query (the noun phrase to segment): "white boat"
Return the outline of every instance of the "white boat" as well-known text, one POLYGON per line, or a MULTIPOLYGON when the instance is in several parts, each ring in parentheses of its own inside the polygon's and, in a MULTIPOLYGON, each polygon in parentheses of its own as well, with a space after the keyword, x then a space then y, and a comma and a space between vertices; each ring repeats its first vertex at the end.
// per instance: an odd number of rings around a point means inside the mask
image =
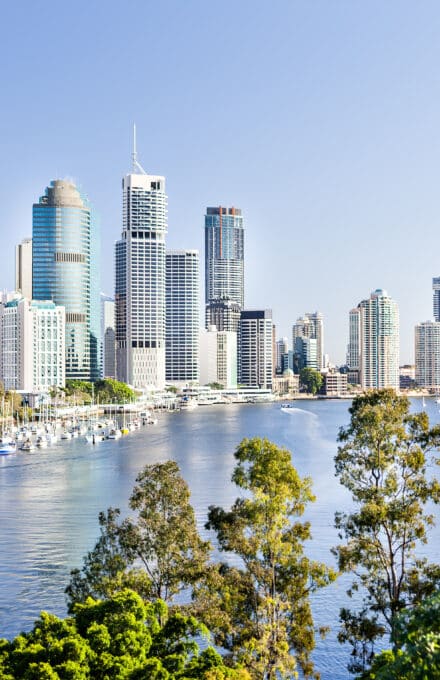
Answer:
POLYGON ((10 443, 1 442, 0 445, 0 455, 7 455, 13 453, 15 453, 17 449, 16 446, 15 442, 8 442, 10 443))
POLYGON ((46 437, 44 436, 38 436, 36 442, 36 446, 40 448, 46 448, 48 445, 48 441, 46 437))
POLYGON ((88 443, 95 444, 102 442, 105 438, 103 433, 99 433, 95 432, 93 433, 89 433, 86 435, 86 439, 88 443))
POLYGON ((70 431, 66 430, 64 430, 61 435, 61 439, 68 440, 69 440, 72 438, 72 434, 70 431))
POLYGON ((109 433, 108 438, 111 439, 119 439, 122 435, 122 433, 120 429, 116 428, 112 428, 109 433))

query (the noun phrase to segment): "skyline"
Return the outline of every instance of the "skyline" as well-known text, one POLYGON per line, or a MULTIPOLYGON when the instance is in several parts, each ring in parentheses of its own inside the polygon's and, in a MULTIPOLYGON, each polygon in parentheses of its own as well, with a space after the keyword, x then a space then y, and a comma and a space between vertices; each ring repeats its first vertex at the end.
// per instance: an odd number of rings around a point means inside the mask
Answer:
POLYGON ((245 308, 272 308, 278 337, 290 337, 292 324, 306 312, 321 311, 325 319, 325 351, 334 362, 344 362, 348 339, 348 311, 378 288, 384 288, 399 305, 401 322, 401 364, 414 359, 414 325, 432 318, 431 279, 440 274, 435 245, 440 212, 437 197, 440 146, 436 123, 440 113, 439 84, 435 68, 440 52, 436 37, 440 26, 440 9, 433 1, 416 8, 408 2, 372 3, 367 6, 280 1, 275 12, 260 2, 202 4, 167 2, 159 7, 134 1, 123 15, 114 1, 103 6, 78 2, 74 17, 63 7, 54 16, 48 6, 29 5, 24 16, 18 7, 6 6, 1 49, 11 66, 2 77, 9 104, 3 111, 0 232, 5 259, 1 288, 14 288, 14 246, 31 233, 31 207, 50 180, 71 175, 87 195, 101 219, 103 271, 102 291, 113 294, 113 247, 120 234, 122 222, 120 179, 130 168, 132 123, 137 122, 139 159, 148 173, 166 176, 169 199, 168 249, 198 249, 203 258, 203 219, 207 205, 239 205, 245 221, 245 308))

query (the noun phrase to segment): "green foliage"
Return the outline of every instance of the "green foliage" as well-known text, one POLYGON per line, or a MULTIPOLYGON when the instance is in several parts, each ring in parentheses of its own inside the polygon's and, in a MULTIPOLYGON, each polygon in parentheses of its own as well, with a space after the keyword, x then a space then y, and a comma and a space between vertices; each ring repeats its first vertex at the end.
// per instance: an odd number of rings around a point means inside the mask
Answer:
POLYGON ((64 620, 43 612, 31 632, 20 635, 11 642, 0 640, 0 677, 6 680, 24 679, 29 680, 116 680, 131 679, 182 680, 191 678, 203 680, 249 680, 249 675, 242 669, 229 669, 225 667, 222 658, 209 646, 201 653, 194 636, 209 636, 205 627, 193 617, 169 612, 164 602, 144 603, 139 595, 127 589, 115 594, 112 598, 102 601, 90 598, 83 604, 76 604, 72 617, 64 620))
POLYGON ((104 403, 127 403, 133 401, 138 394, 126 384, 110 378, 99 380, 94 383, 80 380, 70 379, 66 381, 65 394, 69 397, 74 397, 78 402, 91 403, 94 397, 95 402, 104 403))
POLYGON ((72 571, 70 584, 67 589, 70 610, 76 602, 84 602, 88 596, 107 597, 123 587, 129 587, 140 593, 144 598, 170 600, 183 589, 193 584, 205 574, 210 550, 210 544, 201 540, 197 531, 194 513, 189 501, 190 493, 187 485, 180 475, 176 462, 169 461, 164 463, 147 465, 138 476, 128 505, 137 515, 120 522, 118 509, 110 509, 99 517, 101 535, 95 547, 84 559, 84 565, 81 571, 77 570, 72 571))
POLYGON ((224 385, 220 383, 216 382, 213 382, 208 384, 208 386, 213 390, 222 390, 224 389, 224 385))
POLYGON ((240 557, 243 567, 239 568, 224 565, 211 567, 205 583, 195 589, 196 606, 204 612, 204 619, 214 632, 216 643, 229 650, 232 659, 242 661, 253 677, 268 680, 296 677, 297 663, 302 669, 305 677, 314 676, 310 654, 314 646, 314 628, 309 599, 311 593, 330 582, 335 575, 322 564, 310 561, 304 554, 303 543, 311 537, 309 524, 298 520, 308 503, 314 500, 310 479, 301 479, 292 464, 290 451, 280 448, 265 439, 242 440, 235 453, 237 462, 232 479, 245 493, 246 497, 238 498, 229 511, 211 505, 207 527, 216 531, 220 549, 240 557))
POLYGON ((353 573, 355 578, 348 595, 361 588, 363 595, 362 610, 359 615, 343 609, 341 640, 351 642, 353 646, 353 660, 349 668, 354 672, 362 672, 371 660, 374 650, 374 641, 386 631, 391 635, 395 653, 399 647, 399 640, 395 628, 399 611, 420 601, 433 592, 440 581, 440 568, 417 556, 416 548, 427 541, 427 528, 433 524, 433 517, 424 510, 429 501, 437 503, 440 499, 440 486, 435 478, 429 479, 427 475, 427 453, 439 442, 439 427, 430 429, 427 413, 410 414, 408 398, 397 396, 393 390, 377 390, 353 399, 350 425, 339 433, 340 446, 335 461, 337 475, 344 486, 351 492, 356 508, 351 514, 337 513, 336 522, 340 538, 346 541, 335 549, 341 570, 353 573))
POLYGON ((440 680, 440 595, 437 591, 435 596, 431 597, 413 608, 405 610, 396 618, 395 633, 398 651, 387 650, 377 655, 374 660, 371 669, 360 676, 361 680, 394 680, 398 678, 402 680, 440 680))
POLYGON ((302 386, 306 388, 307 392, 308 392, 314 395, 318 392, 322 385, 323 380, 322 376, 320 372, 314 369, 309 367, 301 368, 300 375, 300 382, 302 386))

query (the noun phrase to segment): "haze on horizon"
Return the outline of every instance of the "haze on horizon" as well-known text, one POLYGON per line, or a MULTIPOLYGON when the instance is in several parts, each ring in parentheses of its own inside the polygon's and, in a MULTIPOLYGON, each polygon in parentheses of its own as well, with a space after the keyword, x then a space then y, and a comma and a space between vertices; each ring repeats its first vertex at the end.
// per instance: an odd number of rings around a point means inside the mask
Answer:
POLYGON ((203 263, 203 221, 206 205, 240 206, 245 220, 245 307, 273 309, 278 336, 291 336, 291 324, 305 312, 319 310, 325 315, 325 350, 334 362, 344 362, 348 333, 348 311, 377 288, 384 288, 400 304, 401 364, 413 360, 414 324, 432 317, 431 277, 440 275, 437 241, 439 232, 440 98, 439 57, 440 5, 432 0, 419 4, 398 0, 368 3, 278 0, 270 5, 259 0, 232 2, 130 0, 124 7, 112 0, 104 3, 79 0, 74 5, 30 3, 3 6, 1 28, 2 90, 0 235, 3 255, 2 290, 14 286, 14 245, 31 233, 31 209, 51 179, 70 176, 84 189, 100 215, 102 240, 102 290, 113 293, 113 246, 121 231, 121 177, 130 170, 132 125, 136 121, 139 160, 148 172, 166 175, 169 204, 168 248, 199 248, 203 263))

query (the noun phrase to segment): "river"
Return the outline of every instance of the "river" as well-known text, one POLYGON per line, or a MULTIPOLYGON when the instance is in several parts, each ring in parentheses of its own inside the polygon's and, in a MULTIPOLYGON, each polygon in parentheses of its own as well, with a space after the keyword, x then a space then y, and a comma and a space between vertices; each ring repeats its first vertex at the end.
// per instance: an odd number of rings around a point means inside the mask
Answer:
MULTIPOLYGON (((348 401, 296 401, 296 408, 287 413, 281 411, 278 404, 207 406, 192 411, 160 415, 157 426, 146 426, 118 440, 108 440, 94 446, 81 439, 60 442, 48 449, 0 457, 0 637, 11 638, 21 631, 30 629, 42 608, 63 617, 66 612, 64 593, 71 568, 81 566, 83 556, 94 544, 99 532, 97 518, 100 511, 112 505, 127 513, 127 502, 137 474, 144 465, 169 459, 176 460, 190 488, 200 533, 213 539, 204 529, 208 506, 212 504, 229 507, 238 494, 230 480, 234 464, 233 451, 243 437, 263 436, 292 452, 292 460, 301 475, 311 476, 317 501, 307 509, 306 516, 312 525, 313 540, 306 545, 307 556, 335 565, 330 550, 338 541, 333 522, 335 510, 350 509, 350 497, 334 477, 334 459, 338 429, 349 422, 348 401)), ((331 632, 324 641, 318 640, 314 658, 323 680, 341 680, 350 677, 346 669, 348 650, 336 642, 339 607, 348 603, 345 593, 347 576, 320 592, 313 599, 315 624, 331 626, 331 632)), ((432 531, 429 552, 431 559, 440 560, 439 527, 432 531)), ((433 424, 440 420, 437 404, 432 399, 427 401, 427 409, 433 424)), ((413 409, 421 408, 421 400, 413 400, 413 409)))

